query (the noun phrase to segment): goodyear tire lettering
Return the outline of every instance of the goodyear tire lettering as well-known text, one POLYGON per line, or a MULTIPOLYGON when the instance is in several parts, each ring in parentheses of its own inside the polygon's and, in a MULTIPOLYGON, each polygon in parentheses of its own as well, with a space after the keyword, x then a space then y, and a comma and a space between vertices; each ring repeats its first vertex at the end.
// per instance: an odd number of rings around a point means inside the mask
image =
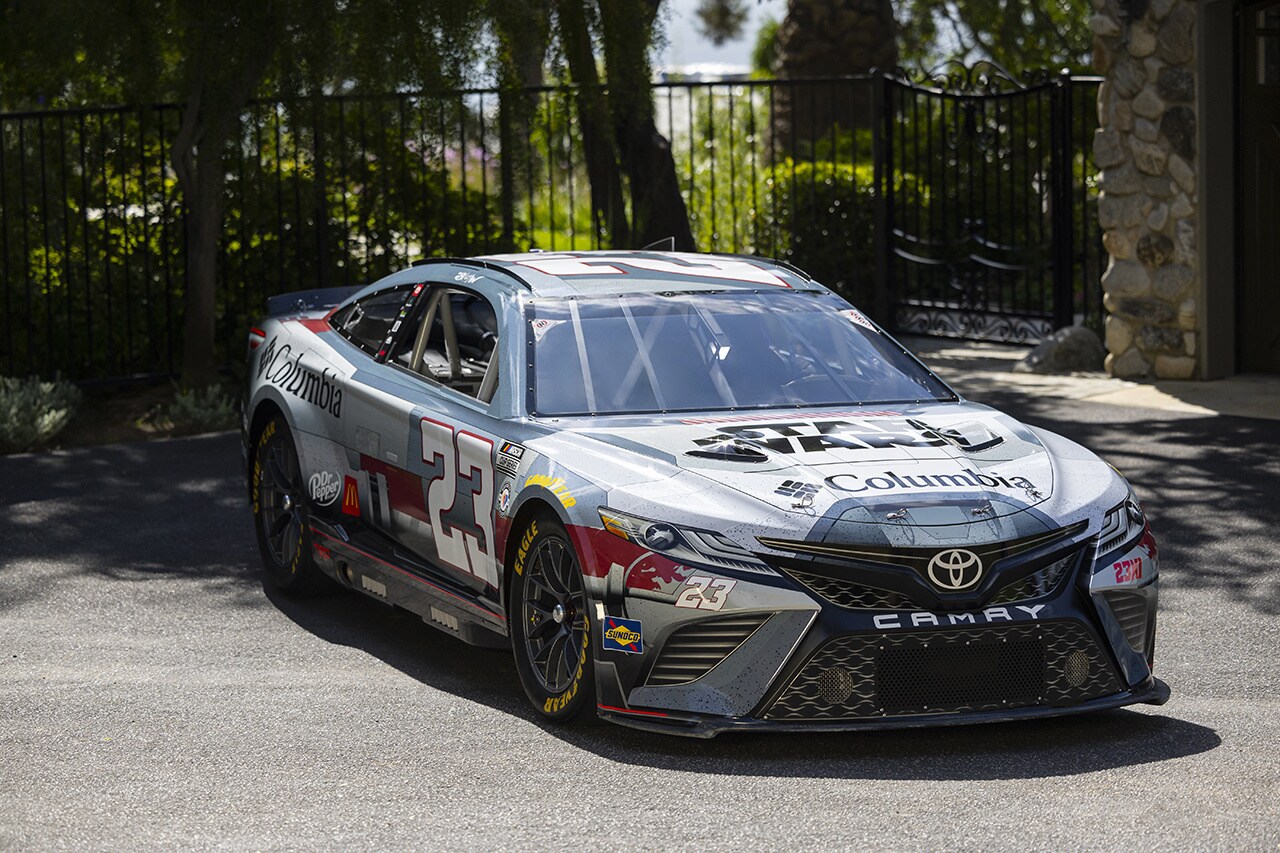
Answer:
POLYGON ((588 653, 590 631, 588 630, 583 633, 582 652, 577 669, 571 684, 564 692, 545 700, 543 708, 544 713, 555 713, 564 709, 577 694, 584 671, 588 653))
POLYGON ((513 569, 517 575, 522 575, 526 558, 530 547, 537 534, 536 520, 530 522, 529 526, 521 539, 515 562, 513 569))
POLYGON ((276 421, 272 420, 267 424, 259 438, 257 446, 259 452, 255 453, 252 474, 251 488, 252 496, 252 509, 255 514, 260 511, 261 451, 276 431, 276 421))

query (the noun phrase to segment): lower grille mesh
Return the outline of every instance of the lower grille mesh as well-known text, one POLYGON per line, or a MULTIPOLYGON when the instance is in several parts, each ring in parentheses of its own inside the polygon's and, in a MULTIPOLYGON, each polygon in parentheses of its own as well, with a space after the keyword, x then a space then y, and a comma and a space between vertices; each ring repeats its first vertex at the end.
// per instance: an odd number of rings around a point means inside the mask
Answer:
POLYGON ((667 639, 646 681, 648 686, 665 686, 688 683, 700 678, 716 666, 762 626, 771 614, 766 613, 734 617, 709 619, 693 623, 678 629, 667 639))
POLYGON ((1037 705, 1066 706, 1118 692, 1122 687, 1092 633, 1077 622, 1046 622, 1041 624, 1000 626, 959 630, 846 636, 833 639, 818 650, 764 715, 771 720, 830 720, 915 714, 993 710, 1037 705))
POLYGON ((789 569, 788 573, 795 579, 826 600, 839 606, 851 609, 886 610, 921 610, 920 606, 904 594, 868 586, 851 581, 841 580, 789 569))
POLYGON ((1104 596, 1116 617, 1129 644, 1136 652, 1145 653, 1148 615, 1148 609, 1146 599, 1142 594, 1129 591, 1108 591, 1104 596))

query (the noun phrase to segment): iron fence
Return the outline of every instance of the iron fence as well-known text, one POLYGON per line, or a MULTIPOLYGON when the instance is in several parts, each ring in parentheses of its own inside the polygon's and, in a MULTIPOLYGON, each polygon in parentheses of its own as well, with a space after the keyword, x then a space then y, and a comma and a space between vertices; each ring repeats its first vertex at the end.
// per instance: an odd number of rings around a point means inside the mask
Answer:
MULTIPOLYGON (((824 80, 654 84, 656 127, 669 141, 694 240, 700 250, 769 255, 796 263, 893 326, 932 333, 1031 341, 1071 319, 1100 324, 1100 236, 1094 223, 1091 153, 1097 80, 1068 78, 993 92, 883 76, 824 80)), ((300 289, 367 282, 423 256, 460 255, 538 248, 557 250, 616 247, 593 208, 574 90, 551 87, 510 93, 486 90, 252 102, 228 150, 218 301, 220 354, 228 365, 242 358, 244 331, 271 295, 300 289)), ((181 349, 186 216, 168 150, 182 112, 177 104, 0 114, 0 279, 4 310, 0 373, 99 380, 175 374, 181 349)), ((628 215, 626 175, 621 177, 623 210, 628 215)))

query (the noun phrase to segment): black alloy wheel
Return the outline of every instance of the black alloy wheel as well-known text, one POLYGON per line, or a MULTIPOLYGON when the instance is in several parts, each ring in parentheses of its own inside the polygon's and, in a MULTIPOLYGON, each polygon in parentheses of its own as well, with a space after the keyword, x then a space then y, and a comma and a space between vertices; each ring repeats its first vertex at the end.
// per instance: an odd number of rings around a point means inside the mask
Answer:
POLYGON ((258 543, 267 580, 278 589, 291 594, 304 594, 321 591, 325 578, 312 559, 312 537, 309 525, 308 502, 300 464, 291 434, 284 420, 276 416, 264 427, 255 444, 252 471, 252 497, 258 543))
POLYGON ((517 554, 512 581, 510 611, 513 645, 518 670, 527 694, 541 713, 550 720, 566 721, 576 716, 592 701, 594 693, 594 669, 590 647, 591 637, 588 604, 578 557, 563 527, 553 518, 542 516, 531 521, 522 538, 529 544, 517 554))

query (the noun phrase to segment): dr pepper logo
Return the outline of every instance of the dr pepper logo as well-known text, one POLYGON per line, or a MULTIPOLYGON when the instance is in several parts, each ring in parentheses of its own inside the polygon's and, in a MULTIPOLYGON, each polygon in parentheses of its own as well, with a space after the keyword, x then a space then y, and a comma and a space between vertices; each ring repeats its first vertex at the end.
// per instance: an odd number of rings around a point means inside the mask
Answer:
POLYGON ((335 502, 341 491, 341 479, 335 474, 328 471, 321 471, 312 475, 309 480, 309 491, 313 503, 318 506, 327 506, 335 502))

